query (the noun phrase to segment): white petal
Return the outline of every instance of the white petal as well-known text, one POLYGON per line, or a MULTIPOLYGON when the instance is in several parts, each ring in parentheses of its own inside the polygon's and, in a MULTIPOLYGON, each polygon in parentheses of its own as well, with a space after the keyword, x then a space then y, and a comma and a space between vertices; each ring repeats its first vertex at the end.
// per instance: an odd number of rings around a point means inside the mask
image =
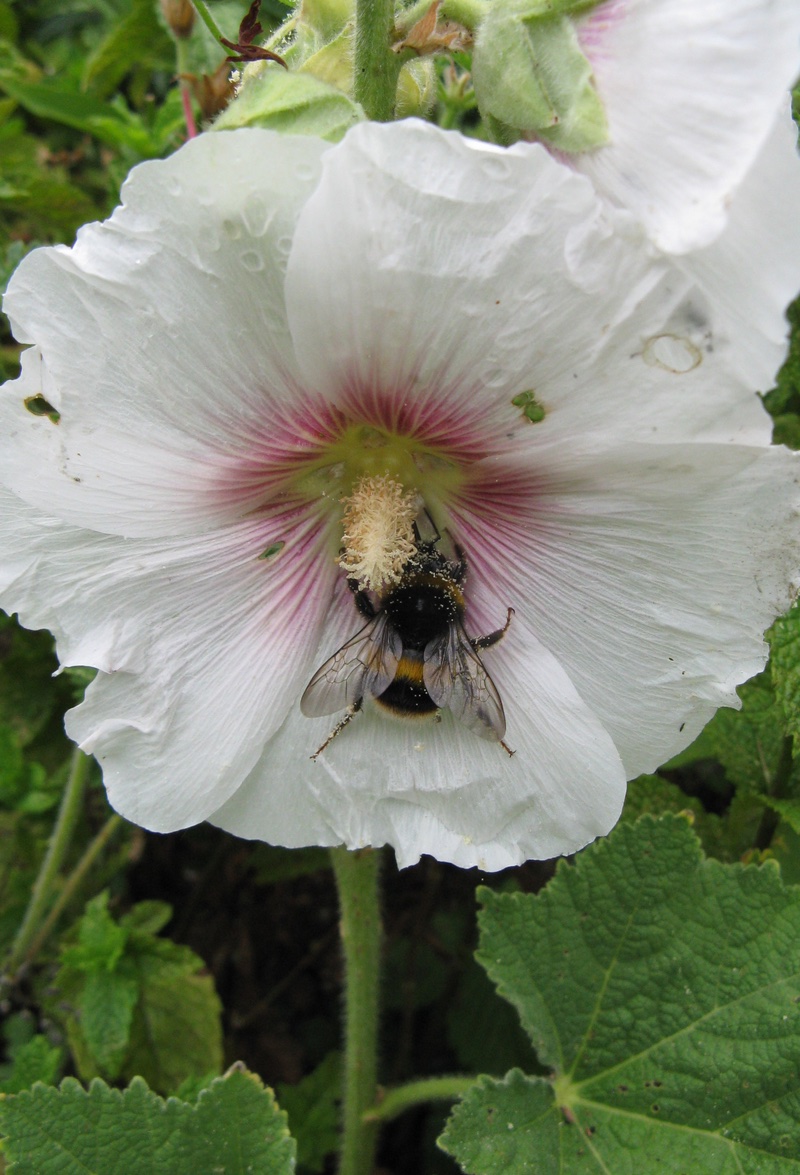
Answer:
POLYGON ((611 144, 574 158, 574 165, 593 179, 599 190, 642 220, 659 248, 678 253, 710 243, 724 226, 727 205, 761 149, 784 97, 800 71, 800 8, 795 0, 607 0, 579 23, 579 35, 593 67, 597 87, 608 116, 611 144))
POLYGON ((797 127, 789 109, 782 110, 765 145, 733 199, 724 231, 711 245, 678 259, 683 269, 705 289, 718 317, 725 321, 728 336, 738 344, 736 359, 741 375, 750 385, 764 392, 770 389, 787 350, 787 326, 783 311, 800 289, 800 159, 797 148, 797 127))
POLYGON ((541 146, 522 144, 505 152, 413 120, 389 125, 362 123, 325 157, 321 182, 300 216, 287 275, 288 312, 306 383, 334 399, 362 406, 373 397, 397 395, 398 411, 409 411, 434 387, 437 398, 452 397, 454 413, 483 411, 525 386, 524 379, 540 366, 563 365, 597 345, 602 333, 652 287, 660 272, 641 250, 622 240, 588 183, 551 159, 541 146))
POLYGON ((291 846, 342 843, 352 848, 389 843, 394 847, 400 868, 415 863, 423 853, 461 866, 493 871, 533 858, 547 858, 575 851, 614 825, 624 797, 624 771, 610 739, 579 698, 560 666, 523 625, 513 625, 504 643, 484 656, 503 697, 508 720, 507 738, 517 752, 510 758, 499 744, 480 739, 445 712, 441 722, 391 719, 368 703, 315 763, 307 757, 325 740, 333 724, 330 719, 306 720, 294 709, 243 786, 210 820, 238 835, 291 846))
POLYGON ((123 204, 107 222, 83 227, 73 249, 47 248, 29 254, 13 278, 4 304, 20 341, 37 343, 37 351, 28 357, 22 382, 7 384, 0 398, 0 450, 5 482, 28 501, 77 525, 130 536, 167 535, 206 529, 211 520, 228 521, 262 500, 263 488, 249 473, 256 449, 265 463, 294 439, 283 418, 287 399, 296 399, 296 364, 284 306, 284 273, 297 213, 317 180, 324 143, 252 129, 198 136, 169 159, 135 167, 123 189, 123 204), (62 415, 57 426, 24 410, 23 399, 41 393, 62 415))
MULTIPOLYGON (((800 457, 781 448, 739 446, 629 446, 567 461, 542 451, 535 464, 535 490, 503 518, 484 495, 479 514, 453 514, 453 532, 469 554, 473 569, 468 588, 474 626, 492 624, 499 607, 512 605, 564 667, 578 692, 615 741, 629 778, 658 766, 692 740, 720 705, 739 706, 734 688, 763 667, 767 652, 762 633, 791 602, 790 580, 797 570, 800 457)), ((504 482, 510 496, 517 487, 507 469, 504 482)))
POLYGON ((0 584, 0 605, 19 612, 24 624, 55 631, 61 663, 100 666, 101 672, 81 705, 67 716, 68 733, 100 760, 111 804, 129 819, 153 830, 168 831, 201 821, 227 798, 258 760, 266 740, 275 732, 310 674, 332 588, 333 562, 321 557, 318 529, 314 522, 276 516, 238 524, 209 537, 157 542, 93 535, 38 514, 4 490, 0 492, 0 547, 4 554, 0 584), (259 553, 286 534, 287 546, 271 560, 259 560, 259 553))

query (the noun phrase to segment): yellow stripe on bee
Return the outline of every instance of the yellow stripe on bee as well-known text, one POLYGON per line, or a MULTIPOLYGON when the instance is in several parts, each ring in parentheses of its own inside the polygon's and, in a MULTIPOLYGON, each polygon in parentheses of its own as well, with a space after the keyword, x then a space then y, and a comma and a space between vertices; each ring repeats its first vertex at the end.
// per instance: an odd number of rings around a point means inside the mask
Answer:
POLYGON ((423 686, 423 660, 419 657, 414 657, 406 654, 401 656, 395 675, 395 680, 399 679, 416 685, 423 686))

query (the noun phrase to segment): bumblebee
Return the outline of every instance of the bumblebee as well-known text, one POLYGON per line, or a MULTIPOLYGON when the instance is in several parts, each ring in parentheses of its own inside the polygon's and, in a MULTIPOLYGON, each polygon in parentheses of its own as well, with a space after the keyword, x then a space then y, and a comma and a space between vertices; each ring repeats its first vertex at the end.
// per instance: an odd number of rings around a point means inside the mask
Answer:
POLYGON ((514 609, 509 608, 505 625, 484 637, 469 638, 464 627, 465 602, 462 590, 468 565, 462 550, 454 544, 457 560, 449 561, 437 548, 435 542, 418 542, 417 551, 405 565, 398 582, 374 601, 353 579, 347 579, 358 609, 368 622, 315 672, 301 699, 301 712, 308 717, 324 716, 346 707, 347 712, 312 758, 316 758, 360 710, 365 697, 374 699, 378 706, 394 716, 409 719, 436 717, 441 709, 450 709, 457 719, 482 738, 499 742, 509 755, 513 753, 503 741, 506 724, 501 698, 478 653, 498 642, 508 629, 514 609))

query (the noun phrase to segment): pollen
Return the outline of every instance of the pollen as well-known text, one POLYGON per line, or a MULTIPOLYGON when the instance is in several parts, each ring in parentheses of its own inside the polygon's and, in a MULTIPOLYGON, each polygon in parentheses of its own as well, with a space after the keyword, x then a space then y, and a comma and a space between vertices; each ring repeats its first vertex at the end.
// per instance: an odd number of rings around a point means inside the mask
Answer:
POLYGON ((343 570, 357 582, 360 590, 381 591, 399 582, 403 568, 416 551, 414 536, 414 521, 421 507, 419 495, 412 491, 406 491, 400 483, 387 476, 361 477, 350 496, 344 499, 342 551, 338 560, 343 570))

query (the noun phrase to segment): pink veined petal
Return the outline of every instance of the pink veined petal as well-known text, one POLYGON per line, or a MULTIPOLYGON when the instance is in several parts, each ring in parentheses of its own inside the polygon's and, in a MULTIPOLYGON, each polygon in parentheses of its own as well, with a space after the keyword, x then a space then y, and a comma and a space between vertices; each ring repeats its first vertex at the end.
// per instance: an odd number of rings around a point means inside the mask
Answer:
POLYGON ((624 797, 624 772, 611 740, 577 694, 559 665, 524 624, 513 625, 503 645, 486 653, 485 662, 502 694, 508 719, 507 738, 517 752, 510 758, 499 744, 479 738, 444 711, 441 721, 388 718, 369 702, 314 763, 308 757, 335 725, 333 719, 304 720, 294 708, 243 785, 210 821, 238 835, 288 845, 343 843, 351 848, 391 843, 401 868, 416 862, 422 854, 492 872, 531 858, 547 858, 574 851, 614 826, 624 797))
POLYGON ((678 254, 710 243, 724 227, 727 206, 762 148, 784 96, 800 72, 800 7, 792 0, 606 0, 578 23, 580 37, 590 62, 609 123, 611 144, 572 158, 573 165, 592 178, 599 190, 643 221, 657 246, 678 254))
POLYGON ((266 740, 277 730, 310 675, 332 588, 334 564, 322 556, 319 528, 313 517, 298 518, 286 511, 235 525, 205 538, 154 542, 94 535, 62 524, 27 507, 4 490, 0 492, 0 544, 5 552, 17 550, 20 555, 4 564, 0 587, 0 602, 32 627, 48 626, 56 633, 61 663, 97 665, 102 671, 87 691, 86 700, 67 716, 68 733, 100 761, 111 804, 130 820, 157 831, 168 831, 201 821, 237 788, 259 757, 266 740), (258 559, 266 546, 283 540, 287 546, 271 559, 258 559))
POLYGON ((286 430, 286 407, 298 404, 297 369, 284 303, 284 273, 297 215, 317 180, 325 143, 252 129, 199 136, 168 159, 135 167, 123 189, 123 205, 104 223, 84 226, 73 249, 45 248, 28 255, 12 279, 4 304, 19 340, 38 345, 26 359, 22 381, 6 384, 0 397, 0 455, 5 483, 30 503, 73 524, 133 538, 204 531, 211 524, 226 524, 264 500, 264 485, 242 477, 241 467, 252 455, 254 435, 272 436, 272 446, 262 445, 270 459, 288 447, 300 427, 286 430), (40 394, 62 414, 58 425, 29 415, 23 400, 40 394))
POLYGON ((493 492, 488 475, 467 508, 453 509, 452 531, 470 554, 469 616, 472 627, 490 624, 500 607, 511 605, 564 667, 577 691, 614 740, 630 778, 655 768, 691 742, 720 705, 739 706, 734 688, 763 667, 767 653, 762 632, 791 603, 790 581, 797 571, 800 458, 782 448, 736 446, 648 446, 629 444, 593 454, 579 454, 567 465, 551 451, 540 451, 528 470, 498 467, 498 486, 493 492))

